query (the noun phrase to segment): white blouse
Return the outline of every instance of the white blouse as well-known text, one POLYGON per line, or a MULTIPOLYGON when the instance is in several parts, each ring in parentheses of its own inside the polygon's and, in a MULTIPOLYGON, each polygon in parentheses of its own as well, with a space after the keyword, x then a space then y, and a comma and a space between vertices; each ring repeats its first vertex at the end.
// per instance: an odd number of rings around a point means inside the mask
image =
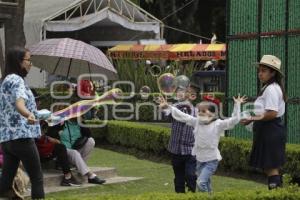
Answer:
POLYGON ((276 117, 280 117, 284 115, 285 111, 285 104, 282 91, 280 87, 277 83, 272 83, 265 89, 262 95, 258 97, 254 103, 255 110, 254 111, 255 114, 258 115, 265 113, 268 110, 270 110, 278 112, 276 117))

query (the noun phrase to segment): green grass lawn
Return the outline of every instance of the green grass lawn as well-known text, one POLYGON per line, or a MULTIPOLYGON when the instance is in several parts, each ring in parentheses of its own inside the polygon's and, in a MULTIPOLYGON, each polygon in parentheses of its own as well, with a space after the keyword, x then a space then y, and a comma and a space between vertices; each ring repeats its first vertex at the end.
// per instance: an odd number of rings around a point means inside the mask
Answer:
MULTIPOLYGON (((130 155, 103 149, 96 148, 93 152, 88 162, 90 166, 113 167, 117 169, 119 176, 125 176, 144 177, 144 179, 126 183, 106 185, 96 186, 91 188, 74 190, 48 194, 46 198, 63 199, 101 199, 101 196, 106 195, 135 195, 144 193, 157 192, 165 193, 166 192, 173 192, 173 173, 171 165, 137 158, 137 157, 130 155)), ((220 176, 214 176, 212 181, 213 189, 216 192, 233 189, 236 190, 252 190, 266 188, 266 186, 253 181, 239 179, 220 176)))

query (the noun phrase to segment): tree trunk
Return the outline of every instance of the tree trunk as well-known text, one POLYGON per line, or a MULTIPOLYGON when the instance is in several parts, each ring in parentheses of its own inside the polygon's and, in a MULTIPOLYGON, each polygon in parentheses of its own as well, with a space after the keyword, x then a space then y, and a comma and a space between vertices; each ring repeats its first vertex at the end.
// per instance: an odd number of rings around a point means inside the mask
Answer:
POLYGON ((4 54, 7 50, 13 46, 19 46, 24 47, 25 45, 25 37, 23 29, 23 23, 25 8, 25 0, 7 0, 2 4, 0 6, 0 20, 4 26, 4 41, 0 41, 0 65, 2 76, 4 73, 4 54), (5 4, 5 2, 11 3, 15 3, 17 5, 11 4, 5 4), (2 51, 4 48, 4 52, 2 51))

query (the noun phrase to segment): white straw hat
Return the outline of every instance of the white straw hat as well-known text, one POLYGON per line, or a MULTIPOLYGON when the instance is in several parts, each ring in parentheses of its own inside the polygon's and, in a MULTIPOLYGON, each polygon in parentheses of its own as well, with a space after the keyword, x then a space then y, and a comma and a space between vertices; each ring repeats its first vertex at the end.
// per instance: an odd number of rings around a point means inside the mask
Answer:
POLYGON ((283 72, 280 70, 281 66, 281 60, 275 56, 271 55, 263 55, 263 57, 261 59, 259 63, 256 63, 257 65, 261 65, 271 68, 276 71, 280 73, 283 77, 284 76, 283 72))

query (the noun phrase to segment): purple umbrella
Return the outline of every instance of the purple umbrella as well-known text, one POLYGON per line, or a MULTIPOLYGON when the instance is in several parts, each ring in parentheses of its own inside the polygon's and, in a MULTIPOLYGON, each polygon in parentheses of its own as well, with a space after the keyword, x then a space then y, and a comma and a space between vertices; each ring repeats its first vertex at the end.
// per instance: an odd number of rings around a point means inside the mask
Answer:
POLYGON ((68 38, 59 38, 57 39, 49 39, 42 41, 37 44, 30 47, 29 49, 31 53, 32 57, 32 61, 35 66, 45 70, 51 73, 68 77, 72 77, 76 78, 82 74, 94 74, 96 73, 106 75, 109 80, 113 80, 117 78, 117 72, 111 63, 106 56, 97 48, 81 41, 76 40, 68 38))

